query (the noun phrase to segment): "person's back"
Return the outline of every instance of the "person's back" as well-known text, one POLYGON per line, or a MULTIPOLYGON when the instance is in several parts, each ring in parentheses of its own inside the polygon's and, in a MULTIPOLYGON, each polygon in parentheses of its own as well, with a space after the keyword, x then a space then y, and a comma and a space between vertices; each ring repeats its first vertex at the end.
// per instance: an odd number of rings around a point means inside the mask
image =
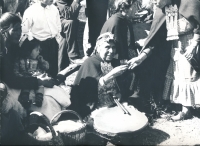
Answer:
POLYGON ((105 33, 106 32, 112 32, 115 36, 115 38, 117 42, 117 49, 118 59, 122 60, 125 59, 130 59, 128 52, 129 46, 128 42, 130 44, 131 48, 129 49, 134 49, 134 38, 132 26, 130 25, 128 20, 132 17, 132 11, 133 11, 131 7, 133 4, 132 0, 128 0, 124 1, 120 0, 117 0, 115 3, 115 14, 112 15, 104 24, 101 30, 101 34, 105 33), (128 41, 128 31, 130 34, 130 42, 129 42, 128 41))
POLYGON ((115 34, 115 38, 118 44, 117 49, 119 56, 120 59, 128 59, 128 44, 127 42, 128 40, 127 36, 128 32, 128 23, 125 17, 119 12, 114 14, 104 23, 104 24, 101 30, 101 34, 105 33, 106 32, 110 32, 114 34, 115 34))

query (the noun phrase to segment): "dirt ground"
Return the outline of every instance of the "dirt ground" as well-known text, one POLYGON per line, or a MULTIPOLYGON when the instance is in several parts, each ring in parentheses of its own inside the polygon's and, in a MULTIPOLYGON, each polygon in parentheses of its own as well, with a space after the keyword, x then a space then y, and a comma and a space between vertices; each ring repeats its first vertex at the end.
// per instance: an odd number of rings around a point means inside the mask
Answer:
MULTIPOLYGON (((140 133, 131 135, 130 138, 127 139, 123 141, 123 145, 193 145, 197 146, 198 145, 200 146, 200 117, 198 116, 193 116, 193 118, 188 120, 181 121, 175 122, 168 121, 166 118, 162 118, 156 119, 153 125, 154 126, 148 126, 142 131, 140 133)), ((68 92, 70 92, 70 86, 73 82, 77 73, 77 71, 66 78, 66 86, 61 86, 68 92)), ((88 145, 93 145, 91 141, 96 141, 97 146, 98 145, 102 145, 103 144, 99 142, 97 145, 97 141, 92 137, 87 141, 88 145)), ((82 44, 82 35, 78 34, 79 38, 78 40, 80 44, 82 44)), ((82 23, 79 32, 83 32, 84 27, 84 23, 82 23)), ((82 46, 80 45, 80 53, 83 55, 83 53, 82 46)), ((107 143, 104 145, 114 145, 111 143, 107 143)), ((200 110, 198 110, 198 114, 200 115, 200 110)))
MULTIPOLYGON (((200 145, 200 109, 196 110, 197 115, 194 115, 192 119, 190 119, 182 121, 174 122, 167 120, 167 118, 160 118, 156 119, 153 125, 154 126, 148 126, 141 132, 137 134, 132 135, 130 138, 123 141, 123 145, 196 145, 194 146, 200 145)), ((78 72, 76 72, 67 77, 65 82, 67 86, 64 86, 63 86, 66 91, 70 92, 71 87, 67 85, 72 85, 77 73, 78 72)), ((82 23, 79 32, 79 42, 80 52, 83 56, 83 52, 81 44, 82 42, 81 31, 83 31, 84 25, 84 23, 82 23)), ((98 145, 102 145, 101 141, 97 143, 97 139, 94 138, 94 137, 90 137, 92 138, 89 138, 88 145, 98 145), (95 141, 94 143, 91 141, 95 141)), ((107 143, 107 145, 114 145, 111 143, 107 143)), ((142 34, 145 35, 147 34, 142 34)))
MULTIPOLYGON (((174 122, 167 120, 167 118, 160 118, 156 119, 153 125, 154 126, 148 126, 141 132, 140 133, 131 135, 130 138, 126 139, 123 141, 123 145, 196 145, 194 146, 200 145, 200 114, 200 110, 199 109, 195 111, 197 115, 194 115, 192 119, 190 119, 182 121, 174 122)), ((77 73, 76 71, 75 73, 74 73, 67 77, 66 81, 66 85, 72 84, 74 80, 77 73)), ((66 86, 65 90, 68 92, 70 91, 70 86, 66 86)), ((114 145, 111 143, 107 143, 107 145, 114 145)), ((88 140, 88 144, 92 143, 88 140)), ((89 139, 94 141, 94 138, 89 139)))

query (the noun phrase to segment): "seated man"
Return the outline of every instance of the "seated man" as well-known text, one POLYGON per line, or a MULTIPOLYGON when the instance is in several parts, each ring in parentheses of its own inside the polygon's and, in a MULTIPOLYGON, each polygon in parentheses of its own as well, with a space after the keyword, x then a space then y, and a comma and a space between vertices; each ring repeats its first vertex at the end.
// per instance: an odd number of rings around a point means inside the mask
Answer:
POLYGON ((112 96, 116 96, 124 100, 124 97, 127 97, 129 88, 127 88, 128 84, 124 83, 127 81, 125 77, 126 73, 124 72, 128 69, 128 65, 120 65, 119 61, 114 59, 113 58, 116 52, 116 48, 115 44, 114 35, 109 32, 103 34, 98 37, 96 45, 94 54, 92 56, 85 60, 78 73, 74 82, 74 85, 71 92, 71 103, 72 101, 71 109, 77 111, 82 117, 87 116, 90 112, 96 108, 108 106, 113 106, 113 101, 112 96))

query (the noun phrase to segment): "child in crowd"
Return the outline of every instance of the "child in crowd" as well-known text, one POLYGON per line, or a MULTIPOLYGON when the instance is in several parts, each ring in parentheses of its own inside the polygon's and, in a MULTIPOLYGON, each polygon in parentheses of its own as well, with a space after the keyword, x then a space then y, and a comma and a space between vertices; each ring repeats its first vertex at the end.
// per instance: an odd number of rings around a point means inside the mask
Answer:
MULTIPOLYGON (((27 77, 34 76, 36 77, 43 74, 44 73, 49 69, 49 63, 43 59, 44 58, 40 55, 40 48, 41 50, 39 43, 40 42, 35 39, 34 39, 30 41, 27 38, 23 43, 20 51, 19 58, 16 60, 14 69, 14 73, 18 76, 23 77, 21 76, 27 77)), ((45 87, 41 86, 36 90, 34 91, 35 93, 35 102, 36 106, 41 107, 43 99, 44 88, 45 87)), ((28 106, 26 107, 30 106, 26 104, 29 99, 30 90, 26 89, 22 89, 19 98, 19 100, 24 107, 28 106)))
MULTIPOLYGON (((61 24, 59 12, 56 6, 52 5, 53 1, 54 0, 40 0, 40 2, 34 4, 25 10, 23 17, 22 26, 22 38, 26 38, 27 36, 29 40, 35 39, 34 38, 40 41, 41 49, 42 47, 41 54, 45 60, 47 60, 50 64, 48 72, 52 77, 56 77, 56 76, 58 72, 58 44, 60 37, 61 28, 61 24)), ((20 39, 23 40, 25 39, 20 39)))
MULTIPOLYGON (((39 86, 37 90, 29 90, 24 88, 19 91, 18 94, 18 99, 22 106, 29 111, 38 111, 46 115, 49 119, 49 121, 52 117, 54 115, 62 109, 64 109, 70 105, 71 104, 69 95, 65 90, 60 87, 59 86, 60 83, 64 81, 66 77, 65 75, 70 71, 70 66, 59 73, 55 79, 55 85, 51 88, 46 88, 42 86, 39 86)), ((28 39, 24 39, 26 40, 22 43, 20 53, 19 51, 19 56, 15 63, 14 72, 17 76, 22 77, 28 77, 33 76, 42 79, 46 78, 50 78, 46 72, 49 68, 49 63, 43 59, 43 58, 40 54, 40 50, 44 49, 40 47, 40 41, 34 39, 30 41, 28 39)), ((17 94, 14 95, 17 96, 17 94)))

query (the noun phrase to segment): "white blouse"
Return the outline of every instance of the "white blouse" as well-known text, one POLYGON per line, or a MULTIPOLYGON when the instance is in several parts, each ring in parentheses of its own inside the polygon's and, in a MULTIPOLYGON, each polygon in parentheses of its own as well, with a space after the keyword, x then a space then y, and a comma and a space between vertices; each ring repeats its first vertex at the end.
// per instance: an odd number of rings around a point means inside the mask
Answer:
POLYGON ((24 13, 23 19, 22 22, 22 34, 27 34, 30 41, 33 37, 41 41, 59 36, 59 35, 61 31, 61 24, 59 12, 56 6, 52 5, 44 7, 42 7, 40 3, 35 3, 27 9, 26 10, 24 13))

